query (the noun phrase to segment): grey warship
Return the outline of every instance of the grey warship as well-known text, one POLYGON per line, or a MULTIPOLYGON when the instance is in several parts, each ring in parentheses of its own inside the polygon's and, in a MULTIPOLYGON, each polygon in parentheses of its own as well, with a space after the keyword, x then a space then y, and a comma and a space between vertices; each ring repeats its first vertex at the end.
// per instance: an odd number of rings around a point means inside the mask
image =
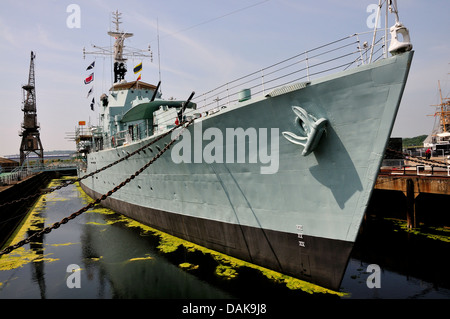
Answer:
POLYGON ((192 94, 184 100, 163 99, 158 86, 139 81, 125 82, 126 60, 123 56, 124 39, 132 35, 118 30, 108 33, 116 38, 114 57, 115 82, 108 93, 101 96, 99 116, 100 125, 80 129, 77 137, 87 134, 80 151, 84 156, 85 164, 79 171, 79 177, 101 170, 80 182, 82 188, 90 197, 99 198, 128 178, 171 142, 176 142, 137 177, 102 201, 103 205, 151 227, 211 249, 334 290, 338 290, 372 192, 402 97, 413 55, 408 29, 399 21, 396 6, 392 6, 396 21, 380 41, 364 42, 361 35, 355 34, 302 53, 202 94, 192 94))

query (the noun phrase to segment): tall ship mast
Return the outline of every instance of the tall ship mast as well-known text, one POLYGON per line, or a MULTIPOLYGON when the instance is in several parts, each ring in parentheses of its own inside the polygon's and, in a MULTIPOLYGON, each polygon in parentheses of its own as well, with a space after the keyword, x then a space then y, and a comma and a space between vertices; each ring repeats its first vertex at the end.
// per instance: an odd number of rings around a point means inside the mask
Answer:
POLYGON ((440 99, 440 103, 436 105, 432 105, 436 108, 436 110, 433 116, 436 118, 436 122, 431 134, 425 139, 424 144, 425 147, 430 147, 437 152, 441 152, 445 155, 446 154, 450 154, 450 98, 446 97, 443 97, 439 80, 438 83, 438 87, 440 99))
MULTIPOLYGON (((132 35, 117 30, 107 33, 115 38, 114 50, 103 49, 98 52, 114 55, 114 83, 107 94, 102 94, 99 115, 99 125, 90 127, 92 134, 84 153, 84 166, 79 171, 81 186, 89 196, 99 199, 102 205, 152 227, 219 252, 334 290, 339 288, 380 168, 406 83, 413 55, 408 29, 399 20, 396 1, 387 1, 396 23, 388 30, 375 29, 373 35, 354 34, 307 51, 301 48, 301 53, 213 89, 205 88, 203 93, 188 92, 178 100, 163 98, 158 86, 138 81, 126 82, 125 77, 124 41, 132 35)), ((378 13, 381 18, 381 7, 386 1, 380 1, 378 13)))

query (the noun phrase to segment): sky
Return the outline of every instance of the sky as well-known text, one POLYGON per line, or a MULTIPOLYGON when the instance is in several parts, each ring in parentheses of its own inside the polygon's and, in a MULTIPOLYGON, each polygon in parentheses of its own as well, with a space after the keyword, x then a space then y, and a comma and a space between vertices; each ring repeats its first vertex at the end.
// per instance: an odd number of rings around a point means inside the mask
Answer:
MULTIPOLYGON (((135 35, 124 43, 130 47, 145 49, 150 45, 154 60, 143 59, 142 81, 157 85, 161 71, 163 98, 187 99, 192 90, 201 93, 246 74, 270 65, 301 52, 357 32, 370 31, 367 21, 371 12, 366 10, 370 4, 377 4, 378 0, 322 0, 314 1, 292 0, 129 0, 125 1, 107 0, 38 0, 0 0, 0 156, 18 154, 21 140, 19 134, 23 120, 22 104, 23 98, 22 86, 28 82, 28 78, 31 50, 36 54, 35 67, 37 110, 41 139, 45 151, 75 149, 75 144, 69 137, 79 121, 97 123, 97 111, 91 111, 87 92, 89 87, 82 82, 90 73, 85 69, 95 58, 94 93, 96 100, 103 93, 107 93, 111 85, 110 59, 88 55, 83 59, 83 48, 93 52, 93 44, 103 47, 112 45, 107 32, 112 29, 111 12, 118 10, 122 13, 122 29, 135 35)), ((398 0, 400 19, 409 30, 415 53, 408 81, 392 135, 394 137, 411 137, 430 133, 435 122, 433 105, 440 103, 438 87, 439 79, 444 97, 450 94, 450 19, 450 0, 421 1, 417 0, 398 0)), ((142 60, 128 59, 127 81, 135 80, 132 68, 142 60)))

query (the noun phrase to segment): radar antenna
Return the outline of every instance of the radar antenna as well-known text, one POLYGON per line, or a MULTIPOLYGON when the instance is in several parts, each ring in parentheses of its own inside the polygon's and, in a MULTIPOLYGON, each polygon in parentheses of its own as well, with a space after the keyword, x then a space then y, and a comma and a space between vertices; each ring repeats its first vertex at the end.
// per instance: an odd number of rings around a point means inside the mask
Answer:
POLYGON ((126 62, 128 58, 146 58, 150 57, 153 63, 153 55, 149 45, 147 50, 143 50, 132 48, 126 48, 124 44, 125 39, 133 36, 133 33, 128 33, 120 30, 121 18, 122 13, 117 11, 112 13, 113 15, 113 23, 115 26, 115 31, 108 31, 108 34, 115 39, 114 47, 100 47, 95 45, 91 45, 98 51, 87 52, 83 47, 83 57, 85 58, 86 54, 90 54, 102 56, 114 56, 114 65, 113 69, 114 73, 114 83, 118 83, 124 79, 127 71, 126 62))

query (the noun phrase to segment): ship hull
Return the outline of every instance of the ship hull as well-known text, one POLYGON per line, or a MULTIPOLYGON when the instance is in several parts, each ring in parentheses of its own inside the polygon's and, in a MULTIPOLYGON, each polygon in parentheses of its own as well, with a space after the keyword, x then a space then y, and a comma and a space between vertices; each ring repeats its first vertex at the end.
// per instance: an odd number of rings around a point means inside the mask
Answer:
MULTIPOLYGON (((298 248, 298 234, 283 232, 209 220, 148 208, 109 198, 104 201, 105 206, 152 227, 172 235, 225 254, 243 260, 310 282, 338 291, 353 245, 352 242, 303 235, 303 241, 307 242, 309 247, 315 247, 306 251, 298 248)), ((94 199, 103 195, 83 187, 86 193, 94 199)))
MULTIPOLYGON (((199 120, 189 127, 177 143, 184 143, 184 148, 176 144, 130 183, 101 203, 107 207, 157 229, 217 251, 332 289, 338 290, 380 167, 386 145, 393 126, 408 74, 413 52, 408 52, 378 62, 322 78, 299 87, 291 86, 271 95, 247 101, 240 105, 222 110, 218 113, 199 120), (309 154, 301 153, 307 148, 286 137, 285 132, 304 137, 296 108, 300 108, 315 120, 322 119, 327 123, 323 135, 309 145, 315 145, 309 154), (247 133, 246 139, 229 138, 229 129, 239 129, 247 133), (251 143, 252 131, 256 134, 257 143, 251 143), (239 159, 239 150, 246 150, 239 159), (211 137, 212 131, 221 133, 211 137)), ((171 140, 170 134, 148 149, 110 168, 82 181, 80 186, 92 197, 96 198, 114 188, 140 168, 171 140)), ((107 165, 148 143, 150 139, 129 145, 89 154, 87 160, 89 173, 107 165)))

